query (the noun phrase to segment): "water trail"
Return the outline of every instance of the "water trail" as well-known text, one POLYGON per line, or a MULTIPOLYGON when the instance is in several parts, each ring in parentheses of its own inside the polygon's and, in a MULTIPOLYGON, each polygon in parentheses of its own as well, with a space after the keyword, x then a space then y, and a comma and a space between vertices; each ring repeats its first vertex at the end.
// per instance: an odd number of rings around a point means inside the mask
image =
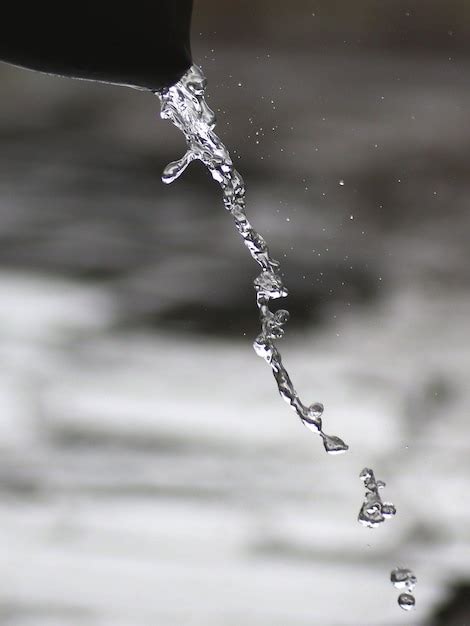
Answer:
POLYGON ((404 568, 395 568, 391 573, 390 578, 391 582, 395 588, 402 590, 406 589, 406 592, 400 594, 397 601, 400 607, 404 610, 409 611, 414 609, 416 602, 412 593, 417 583, 417 579, 414 573, 410 569, 404 568))
POLYGON ((366 490, 365 499, 358 516, 359 523, 370 528, 374 528, 396 514, 396 507, 391 503, 383 502, 378 491, 386 486, 383 481, 376 481, 373 470, 365 467, 360 474, 360 478, 364 483, 366 490))
POLYGON ((282 337, 290 314, 285 310, 271 311, 269 305, 271 300, 286 297, 288 293, 281 280, 279 262, 272 258, 265 240, 252 226, 245 213, 245 186, 241 176, 234 167, 228 151, 214 131, 216 117, 204 99, 206 80, 201 70, 196 66, 192 66, 179 82, 170 88, 156 92, 161 102, 161 117, 170 121, 182 131, 186 139, 188 150, 180 160, 171 163, 165 168, 162 179, 166 183, 170 183, 180 176, 192 161, 199 160, 205 164, 212 176, 222 186, 224 206, 233 217, 237 229, 254 260, 261 266, 262 271, 254 282, 262 330, 253 343, 257 355, 263 358, 271 368, 281 396, 296 413, 304 425, 321 436, 325 450, 331 454, 342 453, 349 448, 339 437, 327 435, 323 430, 322 417, 323 405, 319 403, 308 405, 302 403, 282 362, 281 355, 274 342, 282 337))

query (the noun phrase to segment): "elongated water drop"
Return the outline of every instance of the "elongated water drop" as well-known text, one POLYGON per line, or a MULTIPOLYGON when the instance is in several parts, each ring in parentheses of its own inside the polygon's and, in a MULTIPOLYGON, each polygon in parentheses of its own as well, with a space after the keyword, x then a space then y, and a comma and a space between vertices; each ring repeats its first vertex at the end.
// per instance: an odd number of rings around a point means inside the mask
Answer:
POLYGON ((340 454, 348 450, 349 448, 342 439, 336 436, 330 436, 323 433, 321 435, 326 452, 331 455, 340 454))
POLYGON ((194 159, 193 155, 189 150, 182 158, 176 161, 172 162, 165 167, 162 177, 162 181, 166 184, 170 184, 180 176, 194 159))

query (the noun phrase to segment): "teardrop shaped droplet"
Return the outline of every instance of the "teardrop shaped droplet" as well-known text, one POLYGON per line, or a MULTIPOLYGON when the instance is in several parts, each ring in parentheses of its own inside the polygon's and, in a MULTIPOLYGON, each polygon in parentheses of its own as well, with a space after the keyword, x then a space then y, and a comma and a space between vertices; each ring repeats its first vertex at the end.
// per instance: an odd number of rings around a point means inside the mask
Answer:
POLYGON ((343 440, 336 436, 330 436, 322 433, 322 437, 325 450, 328 454, 333 455, 341 454, 347 451, 349 447, 343 440))
POLYGON ((166 166, 162 175, 162 181, 166 184, 170 184, 180 176, 185 171, 188 166, 195 158, 189 150, 182 158, 176 161, 172 162, 166 166))

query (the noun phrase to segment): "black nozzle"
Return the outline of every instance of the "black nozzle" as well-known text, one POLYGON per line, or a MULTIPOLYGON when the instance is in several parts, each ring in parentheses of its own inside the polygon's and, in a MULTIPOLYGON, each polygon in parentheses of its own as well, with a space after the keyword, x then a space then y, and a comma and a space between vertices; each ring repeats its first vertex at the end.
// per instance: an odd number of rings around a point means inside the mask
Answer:
POLYGON ((191 65, 190 30, 192 0, 161 0, 122 2, 108 0, 57 2, 45 0, 28 3, 23 0, 4 0, 0 13, 0 60, 31 69, 51 74, 131 86, 154 91, 175 84, 191 65))

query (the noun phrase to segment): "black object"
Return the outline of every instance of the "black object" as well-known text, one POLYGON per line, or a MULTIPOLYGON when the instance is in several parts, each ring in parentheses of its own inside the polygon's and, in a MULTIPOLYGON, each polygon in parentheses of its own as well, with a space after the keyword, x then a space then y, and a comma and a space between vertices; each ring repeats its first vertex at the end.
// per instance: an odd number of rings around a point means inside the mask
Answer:
POLYGON ((144 89, 155 90, 170 86, 179 80, 191 64, 190 37, 190 25, 192 9, 192 0, 156 0, 119 2, 108 0, 56 2, 49 0, 36 0, 30 3, 23 0, 3 0, 0 10, 0 60, 17 65, 51 74, 131 86, 144 89))

